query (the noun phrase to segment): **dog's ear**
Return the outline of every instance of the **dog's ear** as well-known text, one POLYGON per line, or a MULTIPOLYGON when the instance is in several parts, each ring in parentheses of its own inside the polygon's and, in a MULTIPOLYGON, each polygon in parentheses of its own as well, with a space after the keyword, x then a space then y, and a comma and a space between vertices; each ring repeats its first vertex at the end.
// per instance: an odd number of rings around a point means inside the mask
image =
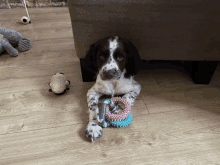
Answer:
POLYGON ((126 61, 125 68, 127 72, 125 73, 125 77, 128 77, 136 75, 141 69, 142 65, 142 61, 140 57, 139 53, 137 49, 131 42, 127 41, 124 42, 126 54, 126 61))
POLYGON ((90 48, 87 53, 86 56, 83 61, 83 68, 91 72, 96 73, 98 71, 97 62, 97 58, 96 56, 97 52, 97 48, 96 44, 92 44, 90 47, 90 48))

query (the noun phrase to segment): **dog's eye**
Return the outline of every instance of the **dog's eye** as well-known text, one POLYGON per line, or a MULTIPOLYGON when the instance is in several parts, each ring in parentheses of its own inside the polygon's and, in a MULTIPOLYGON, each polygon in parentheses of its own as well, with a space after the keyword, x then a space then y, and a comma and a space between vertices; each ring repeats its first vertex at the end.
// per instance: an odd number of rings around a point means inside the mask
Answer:
POLYGON ((104 60, 106 57, 104 55, 100 55, 99 58, 100 60, 104 60))
POLYGON ((122 54, 118 53, 116 55, 117 60, 121 61, 122 59, 123 61, 124 57, 122 54))
POLYGON ((99 55, 100 60, 103 60, 107 58, 108 54, 107 53, 103 53, 99 55))
POLYGON ((124 59, 124 57, 123 56, 119 56, 116 58, 120 61, 124 59))

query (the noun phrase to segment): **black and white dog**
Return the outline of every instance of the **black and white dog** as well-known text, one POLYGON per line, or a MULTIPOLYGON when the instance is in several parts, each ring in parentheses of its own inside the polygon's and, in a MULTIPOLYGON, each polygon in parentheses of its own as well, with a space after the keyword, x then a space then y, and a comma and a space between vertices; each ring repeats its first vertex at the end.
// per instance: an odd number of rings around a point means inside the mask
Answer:
POLYGON ((90 49, 87 54, 83 64, 86 69, 91 71, 97 74, 96 82, 90 90, 88 90, 87 97, 87 101, 89 109, 89 121, 88 125, 86 129, 86 137, 92 141, 97 140, 102 136, 102 127, 99 126, 99 110, 98 106, 99 98, 103 95, 111 95, 112 97, 115 95, 122 95, 133 107, 135 99, 138 96, 141 90, 141 85, 134 80, 134 75, 136 75, 141 68, 142 62, 140 58, 139 53, 135 46, 130 42, 125 39, 120 38, 116 36, 114 37, 108 37, 99 41, 92 45, 90 49))

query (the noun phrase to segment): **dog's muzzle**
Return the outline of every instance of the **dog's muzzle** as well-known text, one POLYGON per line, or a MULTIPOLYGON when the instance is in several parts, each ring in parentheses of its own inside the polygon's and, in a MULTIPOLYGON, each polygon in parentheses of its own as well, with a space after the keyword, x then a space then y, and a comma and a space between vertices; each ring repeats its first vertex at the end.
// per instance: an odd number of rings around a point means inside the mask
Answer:
POLYGON ((120 77, 120 72, 115 69, 110 69, 112 70, 106 70, 108 71, 104 70, 103 71, 101 75, 102 80, 108 80, 119 79, 120 77))

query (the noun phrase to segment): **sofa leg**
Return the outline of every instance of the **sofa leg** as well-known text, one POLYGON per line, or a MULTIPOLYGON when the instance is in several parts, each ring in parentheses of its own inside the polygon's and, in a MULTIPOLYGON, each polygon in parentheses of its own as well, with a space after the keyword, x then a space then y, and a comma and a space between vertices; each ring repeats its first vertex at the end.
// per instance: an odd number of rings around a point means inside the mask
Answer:
POLYGON ((88 71, 85 69, 84 69, 82 64, 83 60, 84 59, 80 58, 80 63, 82 76, 83 82, 93 82, 97 79, 95 77, 96 75, 97 74, 88 71))
POLYGON ((219 61, 193 61, 191 77, 195 84, 209 84, 210 81, 218 65, 219 61))

